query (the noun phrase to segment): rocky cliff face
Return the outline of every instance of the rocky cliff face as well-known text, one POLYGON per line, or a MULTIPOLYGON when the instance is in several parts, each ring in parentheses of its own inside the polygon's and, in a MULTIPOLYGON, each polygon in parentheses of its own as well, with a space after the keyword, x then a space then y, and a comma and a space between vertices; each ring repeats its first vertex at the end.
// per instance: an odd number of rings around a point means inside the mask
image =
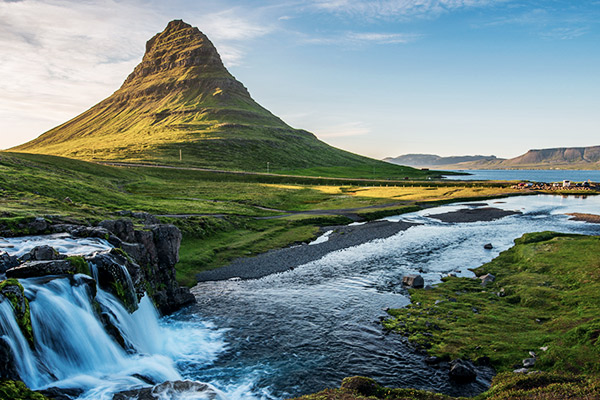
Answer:
POLYGON ((222 85, 225 91, 236 90, 238 95, 250 97, 245 87, 239 82, 226 70, 216 49, 210 40, 198 29, 180 20, 170 22, 164 31, 157 34, 147 42, 145 54, 141 62, 127 78, 117 93, 121 99, 126 98, 144 91, 165 91, 190 89, 194 86, 212 87, 216 89, 222 85))
MULTIPOLYGON (((75 237, 95 237, 108 240, 115 248, 109 252, 96 253, 84 258, 75 257, 67 258, 48 246, 39 246, 19 258, 0 252, 0 273, 5 273, 8 278, 25 278, 52 275, 71 275, 75 273, 83 273, 91 275, 92 264, 97 272, 97 284, 103 289, 112 293, 119 298, 130 311, 134 311, 140 298, 147 292, 161 313, 168 314, 196 300, 187 288, 180 288, 176 280, 175 265, 179 259, 178 254, 182 236, 178 228, 172 225, 159 224, 148 213, 148 224, 141 229, 135 229, 132 221, 128 219, 109 220, 103 221, 97 226, 87 226, 68 224, 54 224, 50 221, 45 221, 44 229, 36 231, 29 226, 23 228, 29 234, 60 233, 66 232, 75 237)), ((30 223, 41 229, 42 225, 34 218, 30 223)))

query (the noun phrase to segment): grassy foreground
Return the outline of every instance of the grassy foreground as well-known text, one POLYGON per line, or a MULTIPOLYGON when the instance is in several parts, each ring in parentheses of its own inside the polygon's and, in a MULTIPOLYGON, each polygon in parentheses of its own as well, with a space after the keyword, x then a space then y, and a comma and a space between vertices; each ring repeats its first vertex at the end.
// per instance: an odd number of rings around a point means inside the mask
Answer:
POLYGON ((530 357, 529 351, 536 353, 535 370, 600 375, 600 263, 600 237, 543 232, 527 234, 515 241, 515 246, 503 252, 494 260, 474 270, 476 275, 493 274, 497 279, 483 287, 479 279, 461 278, 448 278, 432 290, 411 290, 412 304, 406 308, 391 310, 392 318, 383 323, 386 328, 407 335, 410 340, 427 349, 431 355, 468 358, 474 360, 480 357, 489 357, 492 365, 500 372, 522 367, 522 360, 530 357))
POLYGON ((340 389, 327 389, 318 393, 299 397, 294 400, 371 400, 375 399, 388 400, 493 400, 561 400, 565 399, 594 400, 600 398, 600 381, 592 377, 579 377, 548 373, 531 374, 527 375, 521 374, 503 373, 496 376, 493 380, 489 390, 473 398, 453 397, 422 390, 408 389, 394 389, 381 386, 373 380, 365 377, 353 377, 343 379, 340 389))
MULTIPOLYGON (((475 360, 480 357, 489 357, 490 362, 500 373, 493 380, 489 390, 475 397, 476 400, 534 399, 541 400, 580 399, 600 399, 600 256, 600 237, 545 232, 526 234, 515 241, 515 246, 503 252, 494 260, 474 270, 476 275, 493 274, 497 279, 483 286, 478 278, 448 278, 431 290, 411 290, 411 306, 389 311, 393 317, 383 322, 386 328, 402 334, 432 355, 475 360), (535 353, 535 364, 529 373, 512 373, 512 369, 523 368, 521 360, 531 357, 530 351, 535 353)), ((423 390, 385 388, 368 378, 354 377, 344 379, 339 389, 328 389, 312 395, 302 396, 297 400, 347 400, 382 399, 451 400, 456 398, 423 390)))
POLYGON ((318 235, 320 227, 349 223, 353 220, 369 220, 416 210, 440 202, 498 197, 518 193, 506 184, 474 182, 363 180, 352 180, 342 174, 335 178, 209 172, 196 170, 137 167, 114 167, 54 156, 5 152, 0 152, 0 226, 13 229, 23 219, 41 216, 91 223, 110 218, 122 218, 117 213, 122 210, 143 211, 158 215, 161 221, 176 224, 184 234, 177 271, 180 284, 195 285, 195 274, 202 270, 219 267, 237 257, 247 256, 299 242, 309 241, 318 235))

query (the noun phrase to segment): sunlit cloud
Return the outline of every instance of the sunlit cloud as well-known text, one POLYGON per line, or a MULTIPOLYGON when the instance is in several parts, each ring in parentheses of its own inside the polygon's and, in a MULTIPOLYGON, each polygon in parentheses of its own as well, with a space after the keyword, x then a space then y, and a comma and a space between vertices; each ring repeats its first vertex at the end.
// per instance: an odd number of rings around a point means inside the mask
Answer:
POLYGON ((245 56, 244 42, 272 33, 274 28, 254 18, 249 13, 234 8, 209 12, 205 9, 197 17, 193 11, 182 16, 177 9, 165 9, 165 4, 157 0, 130 0, 125 2, 116 0, 24 0, 20 1, 0 1, 0 46, 2 57, 0 65, 0 114, 2 135, 22 135, 23 139, 0 145, 5 148, 30 139, 50 128, 73 117, 114 92, 142 58, 147 40, 164 28, 169 20, 181 18, 203 30, 217 46, 224 62, 229 67, 242 64, 245 56), (31 120, 33 113, 37 122, 28 133, 23 132, 23 121, 31 120))
POLYGON ((350 44, 354 45, 359 44, 404 44, 413 42, 421 38, 424 35, 413 33, 389 33, 367 32, 344 32, 344 33, 326 36, 316 37, 305 37, 302 42, 310 44, 335 45, 345 45, 350 44))
POLYGON ((395 18, 426 17, 433 16, 458 9, 489 6, 494 4, 506 2, 508 0, 357 0, 314 0, 312 5, 315 9, 330 12, 349 15, 357 15, 366 18, 395 18))
POLYGON ((591 26, 598 23, 597 19, 600 15, 600 13, 590 14, 588 10, 578 10, 577 4, 574 4, 569 14, 561 15, 556 15, 553 9, 537 8, 495 18, 477 27, 500 27, 510 25, 518 26, 531 32, 531 33, 544 39, 555 40, 571 40, 588 34, 591 30, 591 26))

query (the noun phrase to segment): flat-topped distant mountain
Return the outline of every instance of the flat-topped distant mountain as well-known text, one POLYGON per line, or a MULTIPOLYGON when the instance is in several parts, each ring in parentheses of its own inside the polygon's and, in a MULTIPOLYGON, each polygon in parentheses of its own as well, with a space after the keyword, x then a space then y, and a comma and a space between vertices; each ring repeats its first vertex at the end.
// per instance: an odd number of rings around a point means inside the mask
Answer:
POLYGON ((384 161, 416 167, 423 168, 423 167, 454 170, 461 169, 593 169, 600 169, 600 146, 593 146, 589 147, 556 148, 544 149, 533 149, 522 155, 511 159, 504 159, 493 156, 472 156, 442 157, 434 155, 420 154, 410 154, 397 157, 384 159, 384 161))
POLYGON ((559 168, 600 169, 600 146, 594 146, 590 147, 554 148, 529 150, 526 154, 504 161, 499 165, 503 168, 513 168, 517 167, 522 168, 530 167, 535 168, 559 168))
POLYGON ((127 78, 121 87, 109 97, 78 116, 29 142, 11 149, 13 151, 48 154, 88 160, 139 162, 264 172, 267 162, 272 170, 310 171, 317 173, 328 167, 368 171, 369 176, 375 170, 386 176, 425 176, 424 172, 405 167, 392 167, 386 163, 334 148, 317 139, 312 133, 291 127, 252 99, 247 89, 228 72, 214 46, 206 36, 196 28, 180 20, 170 22, 164 31, 157 34, 147 42, 145 54, 141 62, 127 78))
POLYGON ((490 156, 477 155, 473 156, 455 156, 443 157, 438 155, 428 154, 408 154, 395 157, 388 157, 384 159, 384 161, 396 164, 420 168, 427 167, 435 167, 450 166, 466 162, 483 161, 489 161, 493 162, 501 160, 492 155, 490 156))

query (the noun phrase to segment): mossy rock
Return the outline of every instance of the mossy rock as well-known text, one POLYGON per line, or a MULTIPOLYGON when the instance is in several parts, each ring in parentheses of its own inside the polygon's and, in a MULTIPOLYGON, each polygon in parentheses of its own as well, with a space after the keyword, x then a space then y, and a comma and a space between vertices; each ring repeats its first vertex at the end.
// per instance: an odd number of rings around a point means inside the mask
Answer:
POLYGON ((67 257, 66 260, 69 261, 72 266, 75 267, 77 273, 85 274, 86 275, 91 276, 91 271, 89 265, 82 256, 70 256, 72 257, 67 257))
POLYGON ((2 380, 0 383, 0 399, 23 400, 53 400, 37 392, 33 391, 26 386, 23 382, 19 381, 6 380, 2 380))
POLYGON ((31 321, 29 302, 25 296, 23 286, 15 279, 8 279, 0 282, 0 295, 3 296, 10 301, 15 314, 16 320, 23 334, 30 345, 33 346, 34 340, 33 331, 31 321))

